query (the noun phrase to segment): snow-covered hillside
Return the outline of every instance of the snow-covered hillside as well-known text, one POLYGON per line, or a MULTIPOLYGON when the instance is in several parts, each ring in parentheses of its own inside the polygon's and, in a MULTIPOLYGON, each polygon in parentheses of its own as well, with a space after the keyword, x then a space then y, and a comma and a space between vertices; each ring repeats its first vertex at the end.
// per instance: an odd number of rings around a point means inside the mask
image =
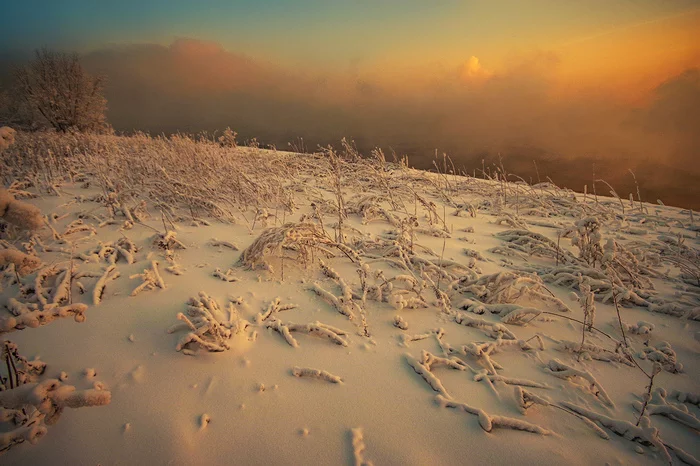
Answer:
POLYGON ((32 231, 8 221, 0 237, 0 337, 5 340, 0 374, 5 380, 0 396, 0 463, 4 464, 403 464, 698 464, 700 417, 700 219, 681 209, 564 190, 545 182, 531 187, 499 172, 492 180, 454 175, 448 160, 436 160, 441 173, 427 173, 389 162, 378 152, 363 160, 347 145, 343 151, 306 154, 223 147, 184 138, 31 136, 19 133, 16 144, 0 155, 1 182, 17 200, 36 206, 46 218, 43 227, 32 231))

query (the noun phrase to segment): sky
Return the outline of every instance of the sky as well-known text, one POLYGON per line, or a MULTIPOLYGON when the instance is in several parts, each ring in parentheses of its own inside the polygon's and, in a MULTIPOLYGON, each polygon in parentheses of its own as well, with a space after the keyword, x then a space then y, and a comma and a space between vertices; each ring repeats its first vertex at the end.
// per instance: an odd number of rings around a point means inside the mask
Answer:
POLYGON ((107 76, 108 118, 118 131, 219 131, 230 125, 244 139, 254 137, 280 147, 300 136, 313 145, 336 143, 345 135, 364 149, 378 146, 410 154, 416 165, 429 167, 435 150, 447 152, 467 168, 501 155, 524 176, 531 173, 534 159, 558 181, 582 190, 581 170, 590 171, 594 162, 612 179, 630 184, 629 168, 649 175, 646 184, 651 196, 700 197, 700 190, 689 194, 685 184, 670 179, 700 184, 700 164, 690 163, 700 158, 700 71, 700 0, 358 0, 164 1, 28 1, 4 5, 0 17, 0 72, 40 47, 79 52, 88 70, 107 76), (564 159, 573 168, 567 172, 558 165, 564 159))
MULTIPOLYGON (((196 2, 175 0, 100 2, 79 0, 45 1, 37 0, 7 4, 0 19, 0 43, 4 49, 32 49, 43 45, 86 51, 110 44, 133 43, 154 43, 165 45, 180 37, 216 42, 226 49, 289 65, 328 67, 376 66, 385 61, 404 65, 456 62, 475 56, 495 67, 501 66, 515 52, 536 48, 562 50, 568 49, 573 55, 582 52, 617 31, 640 32, 657 22, 665 22, 662 28, 648 28, 652 34, 682 34, 677 25, 692 28, 693 23, 683 24, 682 17, 699 12, 700 0, 596 0, 574 1, 548 0, 401 0, 260 0, 253 2, 226 0, 196 2)), ((631 59, 618 53, 617 58, 631 59)))

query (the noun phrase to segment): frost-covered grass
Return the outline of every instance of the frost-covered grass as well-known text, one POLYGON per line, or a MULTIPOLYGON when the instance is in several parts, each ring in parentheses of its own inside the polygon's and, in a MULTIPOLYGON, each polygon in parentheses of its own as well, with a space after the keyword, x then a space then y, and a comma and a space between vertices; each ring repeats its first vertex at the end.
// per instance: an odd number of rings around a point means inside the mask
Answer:
POLYGON ((279 171, 281 153, 224 147, 213 141, 195 140, 187 136, 151 137, 141 134, 129 137, 105 135, 40 133, 36 134, 17 133, 15 144, 0 155, 4 185, 14 181, 30 183, 46 193, 51 193, 67 179, 97 185, 110 210, 124 216, 131 221, 139 219, 141 201, 146 200, 159 211, 171 217, 180 217, 179 209, 192 220, 202 216, 232 221, 241 208, 289 204, 291 199, 282 182, 286 178, 295 176, 295 168, 288 163, 286 172, 279 171))
POLYGON ((530 186, 499 170, 485 179, 454 174, 446 159, 436 161, 436 174, 409 169, 403 161, 388 162, 380 150, 362 158, 350 144, 312 154, 288 153, 178 136, 166 138, 17 133, 13 146, 0 153, 0 175, 6 204, 21 203, 40 215, 35 225, 4 221, 0 234, 0 337, 6 342, 0 366, 0 444, 4 464, 165 463, 219 462, 310 464, 456 464, 468 456, 473 463, 697 463, 700 315, 698 228, 690 211, 577 193, 546 183, 530 186), (49 427, 63 407, 98 406, 63 419, 59 430, 49 427))

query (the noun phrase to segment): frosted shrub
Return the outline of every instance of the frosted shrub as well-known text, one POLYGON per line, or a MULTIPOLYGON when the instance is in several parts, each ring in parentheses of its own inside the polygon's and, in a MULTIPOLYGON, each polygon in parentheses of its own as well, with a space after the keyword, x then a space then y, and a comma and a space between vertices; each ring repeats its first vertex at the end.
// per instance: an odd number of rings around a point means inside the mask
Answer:
POLYGON ((11 265, 14 266, 14 270, 20 275, 25 275, 39 268, 41 264, 41 260, 37 256, 29 255, 15 249, 0 249, 0 267, 7 267, 11 265))
POLYGON ((39 360, 29 361, 19 354, 17 345, 9 341, 4 341, 0 358, 7 369, 7 376, 0 374, 0 454, 25 441, 34 444, 47 433, 48 427, 56 423, 65 408, 75 408, 108 405, 111 401, 111 392, 103 389, 101 384, 97 383, 93 389, 79 390, 56 379, 41 379, 47 365, 39 360))
POLYGON ((232 148, 236 148, 238 145, 236 140, 237 132, 233 131, 229 126, 224 131, 222 135, 218 139, 219 144, 221 147, 232 148))
POLYGON ((60 132, 75 131, 99 131, 107 128, 106 117, 107 102, 103 95, 105 79, 101 76, 91 76, 83 68, 78 55, 42 49, 36 51, 35 58, 30 62, 18 68, 15 73, 16 93, 26 104, 31 113, 30 118, 34 124, 50 127, 60 132))
POLYGON ((0 218, 6 222, 25 230, 36 230, 42 227, 44 222, 41 212, 36 206, 17 200, 6 190, 0 187, 0 218))
POLYGON ((0 152, 10 147, 14 143, 16 131, 14 129, 4 126, 6 127, 0 127, 0 152))
POLYGON ((587 217, 576 222, 574 227, 565 232, 565 236, 572 236, 572 245, 579 249, 579 257, 585 261, 589 265, 594 266, 596 262, 600 262, 603 256, 603 251, 601 245, 602 236, 600 230, 601 225, 599 220, 594 217, 587 217))

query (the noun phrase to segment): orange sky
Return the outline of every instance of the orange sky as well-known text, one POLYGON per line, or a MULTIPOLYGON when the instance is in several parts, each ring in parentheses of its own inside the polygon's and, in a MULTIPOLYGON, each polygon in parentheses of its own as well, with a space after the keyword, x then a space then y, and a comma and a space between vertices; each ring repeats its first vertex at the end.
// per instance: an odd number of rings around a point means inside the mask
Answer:
POLYGON ((589 86, 611 91, 622 97, 635 99, 642 97, 651 89, 671 76, 675 76, 687 69, 700 66, 700 9, 690 13, 627 27, 575 41, 553 48, 562 59, 557 75, 560 85, 570 89, 589 86))
POLYGON ((642 102, 657 85, 689 68, 700 67, 700 9, 666 17, 604 29, 594 34, 560 40, 543 38, 528 41, 525 46, 513 41, 500 41, 475 46, 467 49, 475 53, 466 53, 460 48, 445 46, 436 53, 420 47, 414 50, 399 49, 385 52, 371 61, 363 61, 353 69, 354 73, 369 80, 382 83, 395 91, 419 91, 438 82, 444 86, 452 78, 460 78, 467 86, 478 86, 490 78, 517 73, 530 73, 546 79, 553 85, 550 89, 558 95, 584 95, 589 92, 599 95, 603 93, 628 102, 642 102))

